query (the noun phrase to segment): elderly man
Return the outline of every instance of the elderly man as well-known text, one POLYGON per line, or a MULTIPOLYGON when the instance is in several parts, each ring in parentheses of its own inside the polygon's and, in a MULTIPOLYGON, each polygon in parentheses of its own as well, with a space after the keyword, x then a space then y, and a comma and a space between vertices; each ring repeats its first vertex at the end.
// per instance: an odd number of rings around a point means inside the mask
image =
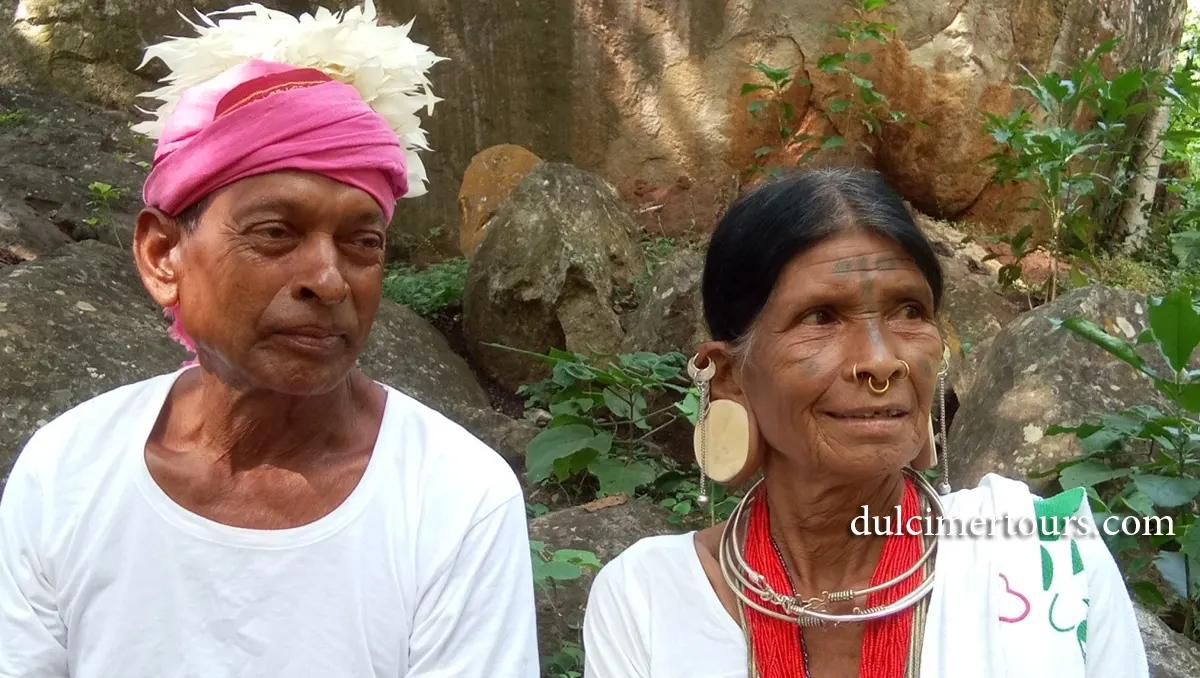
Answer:
POLYGON ((184 92, 163 125, 133 244, 137 265, 150 296, 174 314, 177 337, 195 349, 198 364, 109 391, 68 411, 35 433, 15 464, 0 506, 0 676, 5 678, 226 677, 533 677, 538 674, 532 577, 523 495, 514 475, 499 456, 448 419, 355 369, 381 297, 385 234, 397 198, 405 195, 413 176, 397 131, 355 89, 318 69, 248 58, 184 92))

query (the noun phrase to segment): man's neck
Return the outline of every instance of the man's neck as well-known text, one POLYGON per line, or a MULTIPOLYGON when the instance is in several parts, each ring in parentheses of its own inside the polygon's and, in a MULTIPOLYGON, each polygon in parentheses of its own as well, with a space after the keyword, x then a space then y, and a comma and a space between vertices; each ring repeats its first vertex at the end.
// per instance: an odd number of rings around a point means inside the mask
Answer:
POLYGON ((231 475, 267 465, 301 471, 322 463, 332 450, 344 449, 360 422, 360 416, 371 409, 373 383, 354 371, 340 384, 326 393, 298 396, 231 384, 208 372, 198 369, 194 383, 182 395, 180 412, 172 436, 184 446, 202 452, 214 466, 227 468, 231 475))
POLYGON ((813 482, 813 475, 794 468, 780 455, 771 455, 765 483, 771 519, 771 531, 798 588, 797 593, 806 596, 818 596, 823 592, 863 587, 870 579, 878 562, 884 540, 882 536, 858 536, 851 530, 854 518, 862 515, 864 504, 870 516, 888 516, 900 501, 904 485, 902 475, 898 474, 857 481, 835 479, 827 483, 813 482))

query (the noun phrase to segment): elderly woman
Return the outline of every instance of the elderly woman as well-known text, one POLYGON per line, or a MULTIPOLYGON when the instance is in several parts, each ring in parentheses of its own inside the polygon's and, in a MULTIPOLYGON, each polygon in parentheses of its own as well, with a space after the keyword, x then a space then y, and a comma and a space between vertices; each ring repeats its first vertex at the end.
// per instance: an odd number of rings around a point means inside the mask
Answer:
POLYGON ((714 482, 739 484, 761 474, 727 522, 700 532, 643 539, 603 568, 593 585, 584 628, 587 678, 851 678, 1146 677, 1148 664, 1122 576, 1097 531, 1081 489, 1041 501, 1019 482, 988 475, 978 487, 940 496, 923 476, 937 461, 932 415, 946 354, 937 319, 944 284, 937 258, 896 194, 875 173, 831 170, 791 175, 748 192, 730 208, 711 238, 703 281, 704 310, 714 340, 702 346, 688 366, 703 398, 695 451, 703 473, 714 482))

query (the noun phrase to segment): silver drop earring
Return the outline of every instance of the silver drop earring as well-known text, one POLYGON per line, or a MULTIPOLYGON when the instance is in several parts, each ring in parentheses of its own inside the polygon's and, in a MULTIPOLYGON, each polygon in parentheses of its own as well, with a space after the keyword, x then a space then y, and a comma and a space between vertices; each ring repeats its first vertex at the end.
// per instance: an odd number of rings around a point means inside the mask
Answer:
POLYGON ((948 440, 946 414, 945 392, 946 388, 945 383, 946 371, 940 371, 938 375, 938 386, 940 415, 939 423, 942 448, 938 457, 940 469, 940 481, 938 487, 939 494, 944 495, 951 493, 952 489, 949 481, 948 460, 948 440))
POLYGON ((700 490, 696 500, 697 505, 702 509, 706 507, 710 508, 711 517, 715 522, 715 507, 711 507, 711 498, 708 492, 708 479, 705 470, 707 455, 708 440, 706 422, 709 409, 709 382, 715 371, 715 365, 710 361, 706 368, 702 370, 695 365, 695 356, 687 364, 689 375, 697 386, 699 403, 697 413, 697 425, 699 429, 700 445, 699 456, 700 478, 700 490))

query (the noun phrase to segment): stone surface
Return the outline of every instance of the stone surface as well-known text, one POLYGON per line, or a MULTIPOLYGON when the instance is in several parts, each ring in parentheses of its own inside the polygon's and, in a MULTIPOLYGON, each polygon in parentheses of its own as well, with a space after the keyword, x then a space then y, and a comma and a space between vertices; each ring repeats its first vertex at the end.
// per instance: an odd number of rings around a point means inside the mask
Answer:
POLYGON ((20 199, 0 193, 0 265, 12 264, 31 260, 43 254, 49 253, 61 246, 73 242, 71 238, 56 227, 54 223, 39 216, 20 199))
MULTIPOLYGON (((141 207, 141 187, 153 156, 153 144, 128 130, 130 118, 58 95, 20 86, 0 86, 0 144, 0 212, 7 212, 17 223, 14 241, 39 254, 71 240, 96 239, 126 248, 131 247, 134 222, 141 207), (106 192, 89 188, 93 183, 112 187, 106 192)), ((5 242, 8 228, 0 216, 0 245, 5 242)))
POLYGON ((511 193, 526 175, 542 161, 524 148, 509 143, 487 148, 474 157, 464 174, 458 197, 458 205, 461 217, 459 243, 461 254, 468 256, 473 253, 485 235, 487 226, 511 193))
MULTIPOLYGON (((94 240, 68 245, 28 263, 11 266, 0 271, 0 478, 6 477, 13 458, 37 428, 78 403, 115 387, 177 369, 188 354, 167 337, 162 311, 145 292, 129 253, 94 240)), ((467 416, 471 408, 488 408, 488 400, 463 360, 451 351, 443 337, 419 316, 386 300, 376 316, 369 345, 359 362, 365 374, 405 392, 446 414, 503 452, 505 444, 516 436, 515 426, 503 431, 492 420, 490 434, 480 436, 479 417, 467 416)))
POLYGON ((188 355, 166 335, 166 324, 161 311, 144 290, 129 253, 92 240, 62 247, 57 252, 0 271, 0 478, 6 478, 13 459, 35 430, 76 404, 119 386, 176 369, 188 355))
MULTIPOLYGON (((428 126, 434 152, 426 156, 432 184, 426 198, 401 202, 396 223, 418 234, 442 227, 445 251, 456 251, 458 181, 476 153, 501 142, 521 145, 542 158, 566 160, 618 183, 642 180, 644 196, 686 182, 691 188, 662 208, 668 229, 695 220, 706 229, 730 189, 736 192, 757 150, 772 138, 767 125, 753 126, 740 90, 743 82, 762 82, 750 65, 756 61, 804 69, 815 85, 793 87, 785 99, 795 104, 800 129, 821 134, 837 131, 853 136, 860 123, 846 113, 831 113, 830 102, 847 81, 823 76, 814 66, 822 54, 845 47, 828 41, 828 25, 845 6, 820 0, 715 0, 576 2, 557 0, 380 0, 380 12, 394 21, 416 20, 412 35, 449 59, 432 73, 436 93, 445 98, 428 126)), ((1081 52, 1116 34, 1126 38, 1119 55, 1122 64, 1153 63, 1177 41, 1185 0, 958 0, 914 0, 893 3, 881 17, 898 27, 892 47, 863 46, 876 57, 862 72, 892 104, 929 126, 888 124, 873 155, 852 142, 819 160, 876 164, 921 211, 949 218, 996 203, 999 189, 989 188, 989 172, 977 162, 992 150, 980 130, 980 111, 1007 112, 1014 103, 1009 85, 1020 64, 1040 72, 1072 62, 1081 52)), ((186 29, 176 11, 211 10, 231 3, 214 0, 25 0, 0 4, 0 25, 10 26, 0 44, 0 78, 33 80, 132 110, 132 94, 147 86, 132 73, 144 44, 186 29)), ((316 3, 342 8, 351 3, 271 0, 267 4, 290 11, 311 10, 316 3)), ((996 226, 1013 223, 1007 208, 990 218, 996 226)), ((144 74, 159 75, 152 63, 144 74)))
POLYGON ((447 415, 497 452, 518 472, 524 469, 525 451, 528 443, 542 430, 525 421, 518 421, 485 406, 453 405, 446 410, 447 415))
MULTIPOLYGON (((1055 329, 1049 318, 1079 316, 1108 328, 1109 332, 1130 340, 1147 327, 1145 295, 1098 286, 1078 289, 1024 315, 997 334, 979 356, 971 388, 959 397, 960 405, 949 432, 951 480, 955 488, 972 487, 989 471, 1028 482, 1038 491, 1046 489, 1046 480, 1028 480, 1029 472, 1046 470, 1082 452, 1072 435, 1044 436, 1047 425, 1078 425, 1095 414, 1112 412, 1137 404, 1166 405, 1147 379, 1106 352, 1065 329, 1055 329)), ((1165 364, 1154 345, 1143 345, 1138 350, 1150 364, 1161 367, 1165 364)))
POLYGON ((366 375, 405 392, 431 407, 451 417, 456 407, 489 408, 489 401, 486 393, 476 381, 466 362, 452 351, 446 339, 429 323, 406 307, 384 299, 377 312, 368 344, 359 359, 359 365, 366 375))
POLYGON ((1135 612, 1145 647, 1150 668, 1150 678, 1194 678, 1200 675, 1200 646, 1170 628, 1151 612, 1139 605, 1135 604, 1135 612))
MULTIPOLYGON (((529 527, 531 540, 544 542, 548 550, 579 549, 594 552, 601 563, 607 563, 640 539, 661 534, 680 533, 682 529, 670 523, 668 510, 644 500, 633 500, 618 506, 595 509, 589 505, 560 510, 532 520, 529 527)), ((565 640, 582 644, 580 635, 588 593, 595 574, 588 572, 576 580, 555 583, 537 591, 539 640, 541 654, 548 655, 558 651, 565 640)))
POLYGON ((484 345, 488 343, 545 354, 554 346, 582 353, 617 351, 624 335, 612 303, 613 283, 626 284, 642 269, 641 253, 632 237, 637 225, 612 186, 595 176, 564 163, 542 163, 521 182, 492 221, 489 232, 471 259, 463 296, 464 332, 469 350, 491 375, 511 389, 549 376, 547 364, 512 351, 484 345))
POLYGON ((709 339, 707 327, 704 320, 701 287, 704 264, 704 252, 694 249, 687 248, 674 251, 662 263, 647 285, 637 308, 625 321, 627 330, 622 349, 624 353, 643 351, 658 353, 679 352, 690 356, 701 344, 709 339))

